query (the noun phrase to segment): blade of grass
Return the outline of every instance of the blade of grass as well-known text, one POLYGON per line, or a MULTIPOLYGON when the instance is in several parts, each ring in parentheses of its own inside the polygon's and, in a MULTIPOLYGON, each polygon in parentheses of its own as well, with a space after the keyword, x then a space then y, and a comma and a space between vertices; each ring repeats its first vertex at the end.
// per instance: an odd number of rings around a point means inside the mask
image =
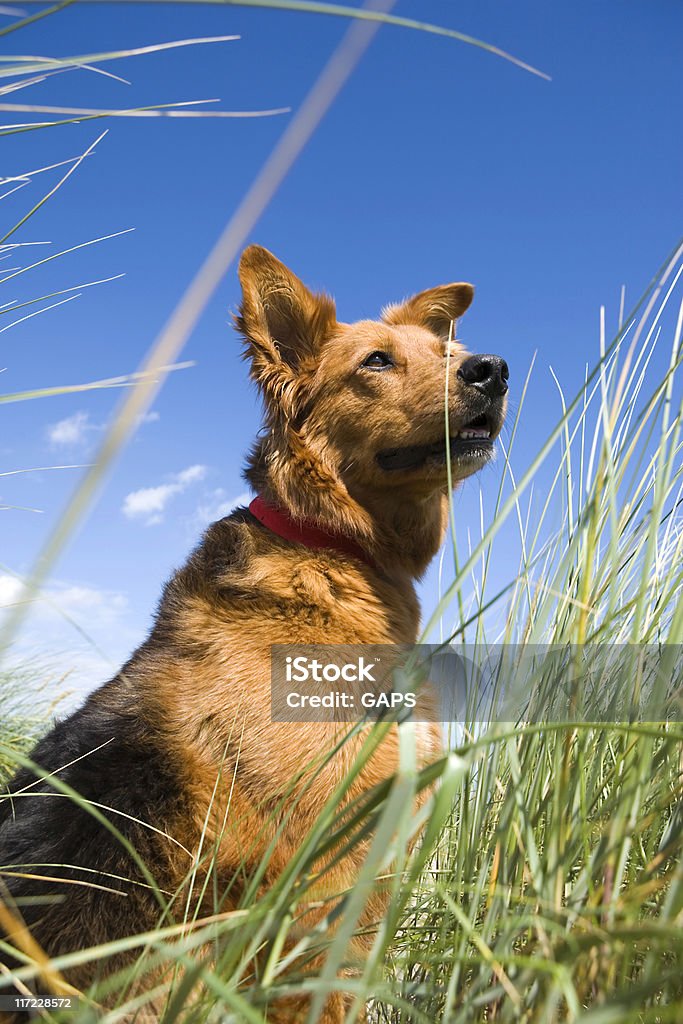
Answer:
POLYGON ((55 186, 44 195, 42 199, 7 232, 0 239, 0 245, 4 244, 9 238, 33 216, 65 183, 71 175, 75 172, 86 157, 90 155, 106 134, 106 131, 96 139, 89 146, 73 163, 55 186))
MULTIPOLYGON (((162 3, 206 4, 212 6, 233 6, 317 14, 378 23, 444 37, 479 48, 515 65, 520 68, 544 79, 550 80, 550 76, 531 65, 503 50, 474 37, 443 26, 386 13, 377 9, 373 10, 366 5, 361 8, 331 3, 309 2, 305 0, 114 0, 120 3, 135 3, 139 2, 162 3)), ((111 2, 109 0, 77 0, 81 3, 111 2)), ((27 0, 28 3, 37 3, 41 0, 27 0)))
POLYGON ((190 46, 240 40, 238 35, 201 37, 178 40, 129 49, 62 58, 10 55, 0 55, 0 78, 71 67, 84 67, 92 64, 161 52, 190 46), (3 63, 10 65, 2 67, 3 63), (9 62, 17 62, 13 65, 9 62))
POLYGON ((161 374, 165 375, 170 372, 195 366, 193 361, 187 361, 146 371, 138 371, 132 374, 109 378, 83 384, 58 386, 0 395, 0 405, 46 397, 106 388, 129 387, 136 387, 149 378, 158 379, 156 375, 161 374))
POLYGON ((20 20, 0 29, 0 37, 8 35, 46 17, 57 13, 67 7, 73 4, 76 0, 60 0, 62 1, 50 7, 31 15, 25 17, 20 20))

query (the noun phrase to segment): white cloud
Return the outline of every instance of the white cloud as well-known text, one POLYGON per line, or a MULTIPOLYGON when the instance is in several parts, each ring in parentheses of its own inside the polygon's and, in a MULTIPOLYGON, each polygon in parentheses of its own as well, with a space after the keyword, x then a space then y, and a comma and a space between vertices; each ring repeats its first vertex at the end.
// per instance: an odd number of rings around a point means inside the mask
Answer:
POLYGON ((220 487, 207 496, 197 507, 194 518, 197 525, 202 528, 226 516, 236 507, 249 504, 251 497, 250 492, 243 492, 233 498, 226 498, 227 492, 220 487))
POLYGON ((108 625, 127 608, 127 601, 124 595, 118 592, 80 584, 56 582, 44 588, 36 598, 21 579, 9 574, 0 574, 0 610, 6 610, 20 603, 27 603, 31 605, 31 615, 37 610, 51 611, 73 617, 86 613, 87 621, 95 627, 108 625))
POLYGON ((9 574, 0 574, 0 626, 18 602, 27 602, 26 616, 2 663, 3 670, 11 672, 16 665, 18 680, 27 675, 25 684, 38 689, 45 687, 44 694, 50 698, 70 692, 69 706, 81 701, 84 694, 115 674, 128 655, 143 639, 146 626, 145 618, 133 612, 125 594, 85 583, 69 581, 54 581, 42 590, 36 599, 20 580, 9 574))
POLYGON ((158 422, 160 418, 160 414, 158 412, 153 410, 145 413, 138 417, 138 426, 150 423, 158 422))
POLYGON ((161 522, 161 515, 171 498, 182 490, 182 486, 178 484, 168 484, 155 487, 141 489, 126 495, 122 509, 125 516, 130 519, 146 517, 148 524, 161 522))
MULTIPOLYGON (((49 426, 46 431, 48 440, 53 447, 72 447, 83 446, 88 440, 90 434, 104 431, 107 423, 93 423, 90 418, 90 414, 84 411, 78 411, 72 415, 49 426)), ((161 414, 154 410, 143 414, 137 420, 138 427, 146 424, 158 422, 161 414)))
POLYGON ((152 487, 140 489, 130 493, 125 497, 122 508, 123 514, 130 519, 143 519, 146 525, 156 525, 162 521, 165 508, 172 498, 186 490, 191 485, 203 479, 207 471, 207 467, 202 465, 193 465, 174 475, 170 482, 152 487))
POLYGON ((192 483, 202 480, 205 476, 207 471, 207 467, 203 465, 193 465, 177 474, 176 479, 179 485, 185 487, 192 483))
POLYGON ((52 591, 50 596, 55 605, 64 613, 75 618, 85 613, 88 623, 97 628, 111 624, 116 621, 127 608, 128 604, 127 600, 123 594, 117 592, 95 588, 88 586, 72 584, 73 585, 57 585, 52 591))
POLYGON ((87 439, 88 433, 96 428, 90 422, 88 412, 80 411, 49 426, 47 430, 47 434, 50 444, 56 447, 74 447, 83 444, 87 439))

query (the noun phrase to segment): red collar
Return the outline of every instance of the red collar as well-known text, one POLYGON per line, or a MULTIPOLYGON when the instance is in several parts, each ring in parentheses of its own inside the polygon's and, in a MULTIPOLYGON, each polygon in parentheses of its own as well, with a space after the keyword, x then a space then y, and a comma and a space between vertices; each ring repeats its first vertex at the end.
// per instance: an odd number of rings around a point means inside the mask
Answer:
POLYGON ((314 549, 333 549, 343 554, 352 556, 375 568, 375 563, 364 549, 351 539, 339 534, 329 533, 308 521, 298 522, 285 510, 279 509, 267 503, 261 496, 257 496, 249 505, 249 510, 260 523, 283 539, 314 549))

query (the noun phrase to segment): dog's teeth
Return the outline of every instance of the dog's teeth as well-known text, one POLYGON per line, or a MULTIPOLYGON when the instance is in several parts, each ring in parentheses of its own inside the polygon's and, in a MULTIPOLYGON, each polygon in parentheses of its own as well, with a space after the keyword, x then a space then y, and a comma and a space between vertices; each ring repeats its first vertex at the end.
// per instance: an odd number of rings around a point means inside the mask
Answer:
POLYGON ((484 429, 467 429, 460 431, 459 436, 462 439, 490 439, 490 432, 484 429))

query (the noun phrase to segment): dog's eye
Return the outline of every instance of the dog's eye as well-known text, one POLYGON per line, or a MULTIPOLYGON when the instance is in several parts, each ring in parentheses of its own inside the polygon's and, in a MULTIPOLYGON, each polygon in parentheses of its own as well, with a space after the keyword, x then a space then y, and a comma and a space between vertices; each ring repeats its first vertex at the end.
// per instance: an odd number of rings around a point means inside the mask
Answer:
POLYGON ((380 351, 374 351, 368 355, 361 365, 364 368, 368 368, 374 370, 381 370, 389 368, 395 365, 391 357, 386 352, 380 351))

